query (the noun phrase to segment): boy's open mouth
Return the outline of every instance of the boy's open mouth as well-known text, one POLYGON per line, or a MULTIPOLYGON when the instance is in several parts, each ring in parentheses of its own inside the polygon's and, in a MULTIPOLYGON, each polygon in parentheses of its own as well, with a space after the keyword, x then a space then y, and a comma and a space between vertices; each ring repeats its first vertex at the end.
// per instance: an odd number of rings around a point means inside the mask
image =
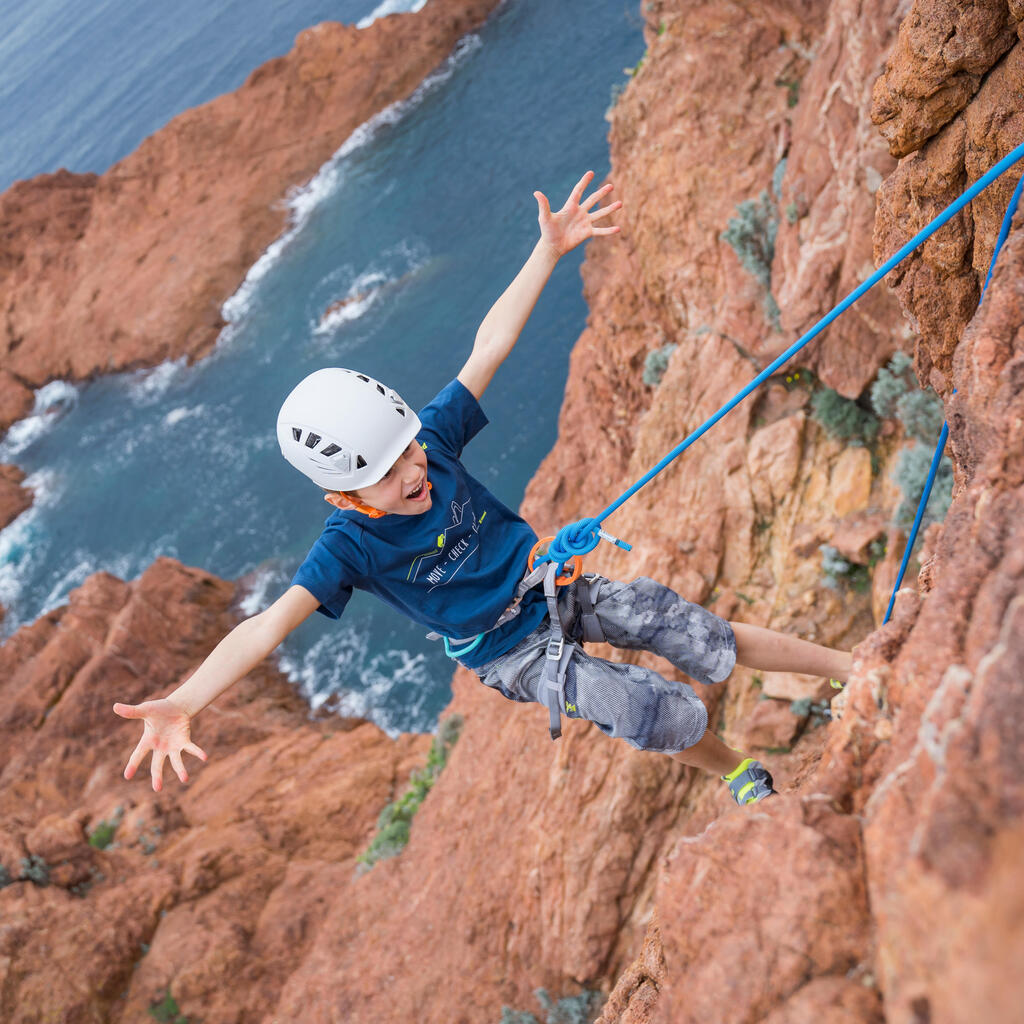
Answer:
POLYGON ((421 500, 426 492, 426 478, 424 477, 416 488, 412 491, 405 495, 408 500, 421 500))

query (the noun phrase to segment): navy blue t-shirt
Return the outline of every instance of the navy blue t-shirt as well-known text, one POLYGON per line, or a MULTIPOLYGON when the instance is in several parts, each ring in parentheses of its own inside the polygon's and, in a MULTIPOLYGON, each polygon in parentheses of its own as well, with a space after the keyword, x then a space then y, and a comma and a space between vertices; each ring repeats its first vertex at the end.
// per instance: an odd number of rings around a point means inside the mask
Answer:
MULTIPOLYGON (((416 517, 390 514, 375 520, 353 510, 336 510, 326 521, 325 527, 292 580, 320 600, 319 612, 338 619, 356 587, 369 592, 423 626, 454 639, 470 638, 491 628, 514 597, 516 587, 526 570, 527 557, 537 538, 532 528, 469 474, 459 460, 463 448, 488 422, 476 398, 456 379, 419 413, 422 426, 417 439, 425 449, 432 507, 416 517)), ((469 668, 481 666, 504 653, 540 624, 547 610, 541 591, 529 590, 520 606, 520 615, 485 636, 474 650, 458 659, 469 668)))

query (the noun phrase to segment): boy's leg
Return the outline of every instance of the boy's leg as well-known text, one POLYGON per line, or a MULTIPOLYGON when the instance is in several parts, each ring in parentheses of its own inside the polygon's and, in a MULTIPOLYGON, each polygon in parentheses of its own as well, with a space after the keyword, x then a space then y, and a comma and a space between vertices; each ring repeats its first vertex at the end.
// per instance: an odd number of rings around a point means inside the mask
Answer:
POLYGON ((831 678, 844 682, 848 679, 852 661, 851 653, 828 648, 803 640, 791 635, 744 623, 731 622, 736 642, 736 661, 743 666, 768 671, 787 671, 831 678))
POLYGON ((721 776, 726 775, 735 769, 747 757, 743 753, 729 747, 710 731, 706 731, 697 743, 672 756, 683 764, 700 768, 721 776))
POLYGON ((728 677, 735 663, 767 671, 788 671, 847 680, 853 659, 850 653, 827 648, 790 635, 743 623, 729 623, 700 606, 687 601, 669 588, 647 577, 640 577, 628 584, 602 580, 595 603, 595 611, 610 644, 619 648, 646 650, 664 657, 683 672, 703 683, 717 683, 728 677))

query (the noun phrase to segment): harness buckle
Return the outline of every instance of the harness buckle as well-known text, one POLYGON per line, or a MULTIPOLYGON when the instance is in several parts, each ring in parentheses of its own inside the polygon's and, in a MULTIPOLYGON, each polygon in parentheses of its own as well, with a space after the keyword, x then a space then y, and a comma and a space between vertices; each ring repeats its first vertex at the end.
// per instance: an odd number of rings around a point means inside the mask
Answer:
POLYGON ((564 637, 559 637, 557 641, 552 638, 549 638, 546 651, 546 658, 557 662, 561 659, 564 647, 564 637))

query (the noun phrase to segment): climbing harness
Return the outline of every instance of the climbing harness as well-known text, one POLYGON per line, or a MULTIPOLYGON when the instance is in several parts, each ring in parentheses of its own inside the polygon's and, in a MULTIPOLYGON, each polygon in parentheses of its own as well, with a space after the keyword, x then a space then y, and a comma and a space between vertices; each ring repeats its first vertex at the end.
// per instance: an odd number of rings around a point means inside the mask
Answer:
MULTIPOLYGON (((944 421, 932 459, 929 471, 896 578, 883 621, 883 625, 888 623, 892 613, 897 593, 901 586, 932 490, 934 482, 945 448, 949 431, 948 422, 944 421)), ((1016 212, 1024 185, 1024 176, 1022 176, 1014 191, 1000 227, 991 261, 979 300, 979 309, 993 275, 998 257, 1009 232, 1012 220, 1016 212)))
MULTIPOLYGON (((515 615, 524 593, 542 579, 550 614, 552 632, 548 642, 540 696, 549 709, 552 739, 560 735, 560 715, 565 703, 564 686, 566 671, 577 644, 567 638, 557 607, 557 587, 578 580, 582 570, 582 558, 596 547, 602 539, 628 551, 632 546, 604 531, 602 522, 676 459, 713 426, 788 362, 829 325, 1006 171, 1024 157, 1024 142, 996 164, 830 311, 637 481, 595 517, 582 519, 562 527, 554 537, 541 540, 531 552, 528 570, 519 585, 515 599, 492 629, 502 625, 515 615)), ((453 642, 470 644, 456 651, 451 650, 449 639, 445 637, 445 648, 450 657, 456 658, 476 648, 488 630, 474 638, 453 642)), ((997 242, 992 267, 1008 231, 1013 212, 1008 210, 997 242)), ((578 598, 586 590, 588 602, 592 597, 589 579, 586 586, 577 589, 578 598)), ((1010 207, 1015 210, 1021 189, 1019 183, 1010 207)), ((591 602, 590 617, 600 630, 591 602)), ((940 444, 944 445, 948 430, 945 426, 940 444)), ((933 461, 933 478, 941 450, 933 461)), ((923 514, 923 506, 918 513, 918 522, 923 514)), ((993 272, 990 268, 985 287, 993 272)))

